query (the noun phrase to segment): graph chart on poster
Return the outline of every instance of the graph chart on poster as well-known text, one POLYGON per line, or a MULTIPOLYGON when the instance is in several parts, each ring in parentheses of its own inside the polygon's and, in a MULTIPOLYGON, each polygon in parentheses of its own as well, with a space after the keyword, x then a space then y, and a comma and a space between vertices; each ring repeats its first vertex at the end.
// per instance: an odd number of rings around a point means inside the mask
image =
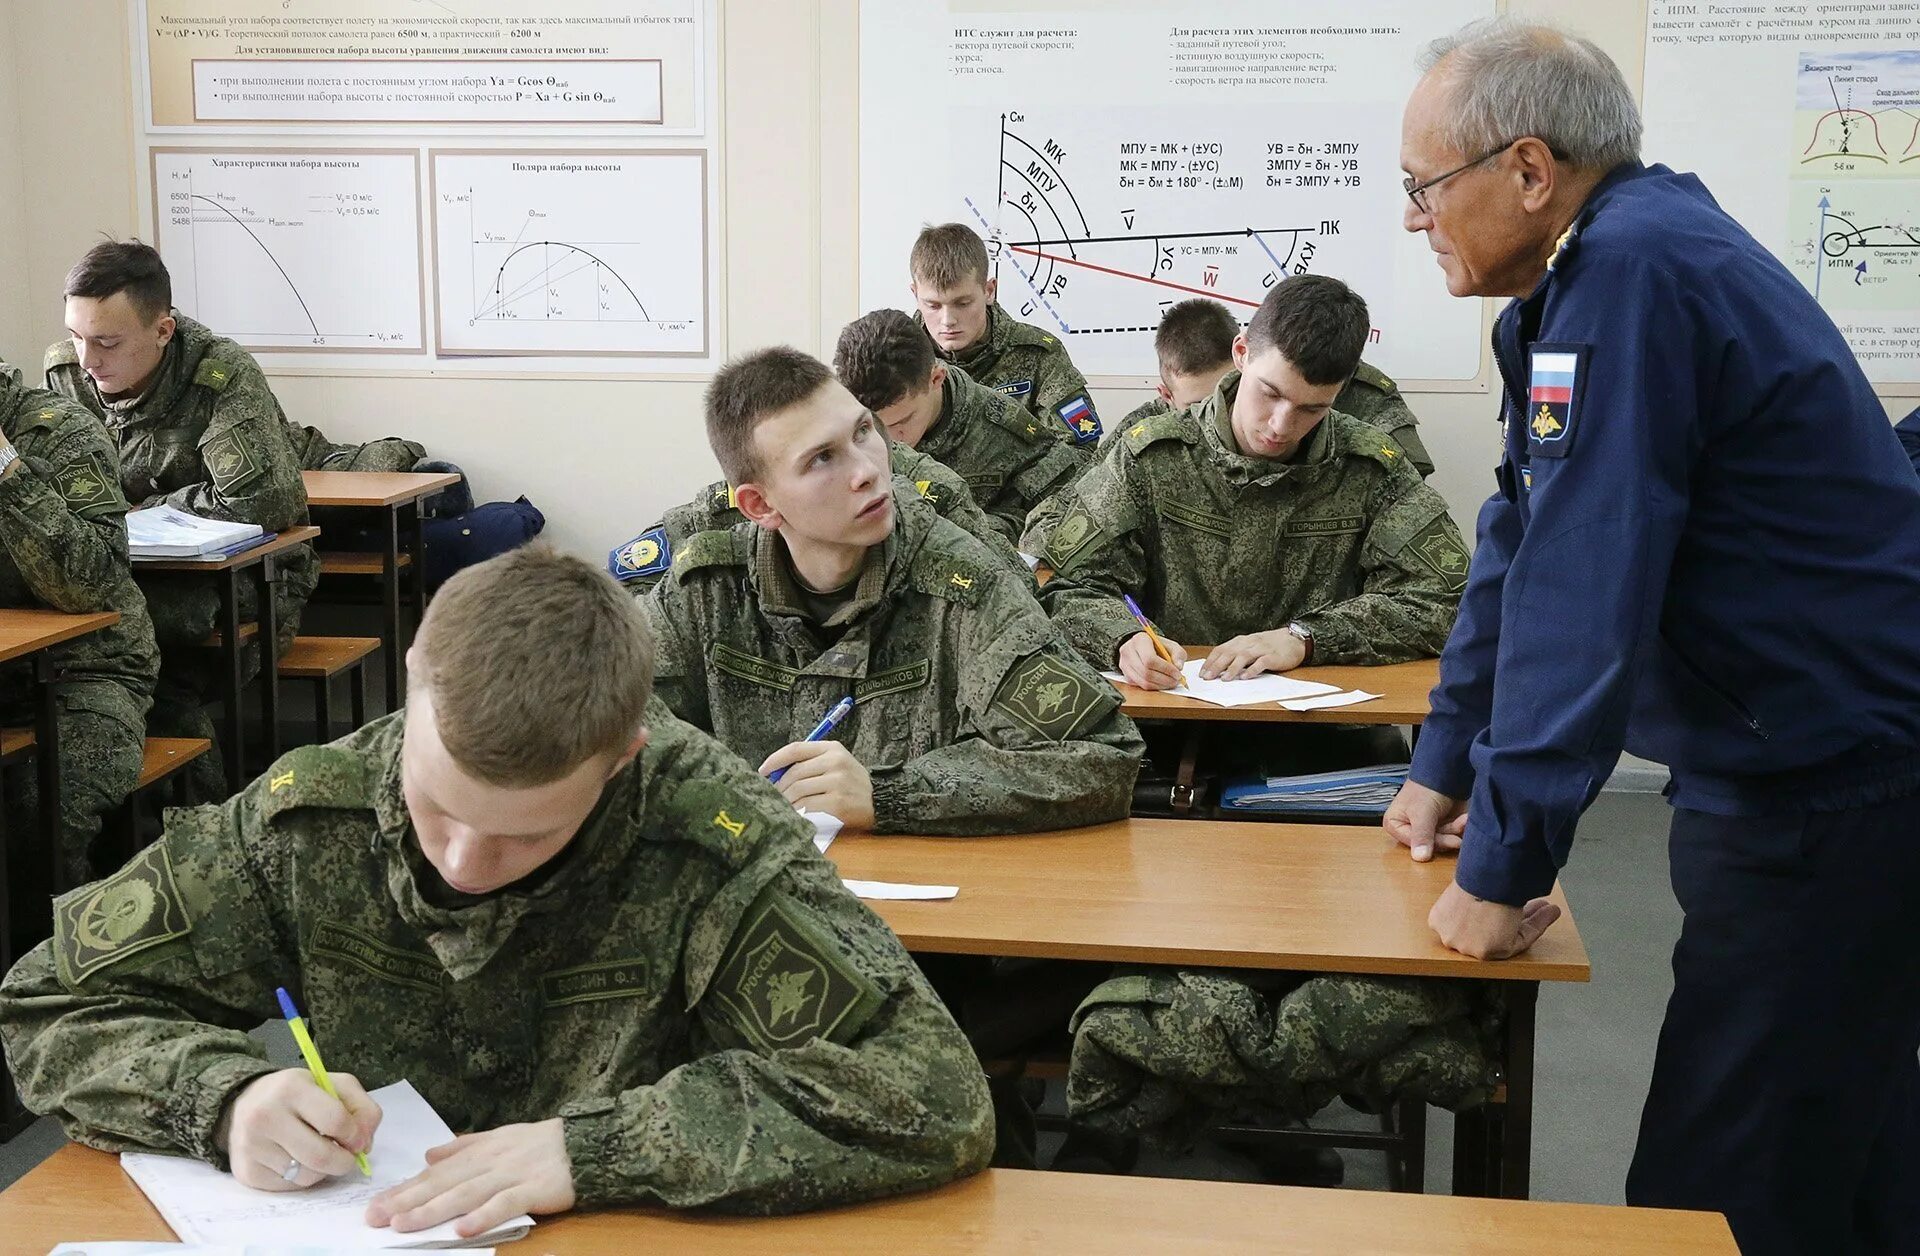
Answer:
POLYGON ((314 150, 156 148, 151 151, 156 243, 168 263, 179 308, 255 352, 423 353, 425 349, 418 203, 419 163, 415 150, 314 150))

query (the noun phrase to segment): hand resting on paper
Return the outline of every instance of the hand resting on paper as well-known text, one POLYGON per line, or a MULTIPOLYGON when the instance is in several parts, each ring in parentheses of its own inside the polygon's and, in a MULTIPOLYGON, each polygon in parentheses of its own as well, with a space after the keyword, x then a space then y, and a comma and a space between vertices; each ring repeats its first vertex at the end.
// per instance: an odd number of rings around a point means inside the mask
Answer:
POLYGON ((463 1135, 427 1152, 428 1169, 378 1195, 367 1205, 366 1223, 408 1233, 452 1221, 463 1238, 486 1233, 522 1214, 545 1215, 572 1209, 576 1196, 561 1117, 535 1123, 510 1125, 487 1131, 463 1135))

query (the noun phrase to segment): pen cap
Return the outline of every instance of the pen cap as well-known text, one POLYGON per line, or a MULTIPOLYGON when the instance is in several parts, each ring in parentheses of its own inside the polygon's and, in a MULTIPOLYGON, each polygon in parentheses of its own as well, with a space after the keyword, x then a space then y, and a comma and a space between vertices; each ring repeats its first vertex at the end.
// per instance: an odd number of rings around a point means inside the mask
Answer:
POLYGON ((284 987, 276 987, 276 995, 285 1019, 290 1021, 299 1019, 299 1013, 289 994, 284 987))

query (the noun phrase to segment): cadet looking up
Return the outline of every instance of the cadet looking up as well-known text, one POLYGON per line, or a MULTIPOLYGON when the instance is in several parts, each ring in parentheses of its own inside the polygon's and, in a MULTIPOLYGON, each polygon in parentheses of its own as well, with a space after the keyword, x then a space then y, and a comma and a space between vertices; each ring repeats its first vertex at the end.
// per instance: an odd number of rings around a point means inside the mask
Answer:
POLYGON ((534 545, 459 572, 431 602, 410 653, 408 706, 331 745, 297 749, 227 804, 169 812, 169 831, 116 874, 57 900, 55 937, 23 958, 0 986, 0 1032, 26 1102, 91 1147, 169 1152, 212 1162, 259 1191, 299 1191, 354 1169, 353 1151, 380 1153, 372 1087, 409 1079, 462 1136, 368 1206, 368 1222, 410 1232, 453 1219, 470 1236, 517 1215, 641 1201, 763 1214, 812 1208, 934 1186, 983 1167, 993 1141, 985 1081, 969 1046, 892 934, 844 888, 795 811, 731 753, 650 701, 652 651, 639 607, 601 571, 534 545), (285 986, 319 1027, 339 1100, 318 1089, 305 1069, 276 1070, 248 1030, 277 1014, 275 988, 285 986))

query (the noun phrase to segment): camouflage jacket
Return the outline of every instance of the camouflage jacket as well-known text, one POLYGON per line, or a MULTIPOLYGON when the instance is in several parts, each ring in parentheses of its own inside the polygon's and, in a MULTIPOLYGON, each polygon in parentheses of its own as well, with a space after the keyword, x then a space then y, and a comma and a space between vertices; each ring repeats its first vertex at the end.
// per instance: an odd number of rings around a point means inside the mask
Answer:
POLYGON ((373 1086, 409 1079, 458 1132, 560 1116, 581 1206, 653 1201, 762 1213, 798 1210, 932 1186, 983 1167, 991 1151, 992 1125, 981 1069, 964 1038, 891 932, 847 892, 810 843, 810 827, 743 763, 654 704, 644 755, 615 777, 569 847, 533 876, 497 894, 455 900, 422 857, 403 802, 400 761, 404 714, 387 717, 332 745, 297 749, 227 804, 169 812, 167 833, 117 873, 58 899, 55 936, 21 960, 0 986, 0 1031, 28 1105, 57 1115, 74 1139, 108 1150, 159 1150, 222 1164, 213 1134, 236 1091, 274 1068, 248 1030, 277 1014, 275 986, 293 990, 333 1066, 373 1086))
POLYGON ((1018 540, 1030 509, 1078 476, 1088 463, 1063 428, 1048 424, 1004 395, 975 382, 959 367, 948 368, 941 415, 915 447, 949 467, 965 481, 975 499, 1009 543, 1018 540))
MULTIPOLYGON (((609 552, 608 571, 638 596, 648 592, 667 573, 677 552, 687 539, 698 532, 727 529, 746 521, 734 501, 733 490, 724 480, 709 485, 688 502, 670 509, 661 521, 609 552)), ((1012 542, 976 502, 965 481, 940 461, 900 442, 889 441, 896 502, 918 497, 940 514, 986 544, 1009 570, 1026 577, 1031 589, 1031 574, 1012 542)))
POLYGON ((1317 426, 1292 463, 1263 460, 1239 454, 1229 424, 1237 371, 1224 377, 1213 397, 1185 411, 1150 418, 1121 432, 1100 462, 1067 491, 1044 557, 1057 574, 1041 591, 1042 601, 1086 659, 1111 668, 1121 643, 1140 629, 1120 598, 1131 592, 1167 635, 1183 644, 1214 645, 1241 634, 1273 630, 1296 620, 1314 632, 1314 663, 1383 664, 1437 655, 1451 628, 1467 573, 1468 555, 1443 502, 1381 431, 1335 411, 1317 426))
MULTIPOLYGON (((47 387, 83 404, 102 420, 118 446, 122 489, 134 508, 165 504, 209 518, 254 523, 271 532, 282 531, 309 523, 306 493, 281 409, 256 361, 242 347, 176 311, 177 331, 167 347, 155 381, 144 396, 127 406, 107 404, 80 366, 71 340, 56 341, 44 356, 47 387)), ((302 605, 318 580, 317 558, 310 544, 283 551, 275 560, 283 616, 302 605)))
POLYGON ((425 455, 424 447, 416 442, 397 437, 387 437, 360 444, 340 444, 329 441, 325 434, 315 427, 297 425, 288 420, 286 430, 297 464, 304 470, 384 472, 409 472, 425 455))
POLYGON ((941 359, 962 368, 974 381, 1016 401, 1037 416, 1061 427, 1087 459, 1103 433, 1085 378, 1073 364, 1061 340, 1041 329, 1014 319, 996 302, 990 307, 988 329, 981 342, 953 356, 935 348, 941 359))
POLYGON ((1111 686, 1073 655, 1018 577, 1000 567, 985 548, 917 502, 902 501, 890 540, 871 549, 854 596, 825 626, 810 621, 778 536, 747 524, 694 536, 645 603, 657 637, 656 683, 661 696, 679 714, 756 764, 782 745, 803 739, 825 712, 850 693, 858 704, 834 734, 871 773, 877 831, 972 835, 1053 829, 1113 820, 1127 814, 1143 744, 1111 686))
POLYGON ((0 369, 0 428, 20 456, 14 472, 0 482, 0 607, 45 607, 69 613, 119 611, 118 624, 55 648, 51 658, 63 677, 112 680, 144 699, 152 694, 159 660, 146 602, 131 576, 125 520, 128 505, 121 494, 114 448, 105 430, 91 413, 54 393, 21 385, 0 369))

